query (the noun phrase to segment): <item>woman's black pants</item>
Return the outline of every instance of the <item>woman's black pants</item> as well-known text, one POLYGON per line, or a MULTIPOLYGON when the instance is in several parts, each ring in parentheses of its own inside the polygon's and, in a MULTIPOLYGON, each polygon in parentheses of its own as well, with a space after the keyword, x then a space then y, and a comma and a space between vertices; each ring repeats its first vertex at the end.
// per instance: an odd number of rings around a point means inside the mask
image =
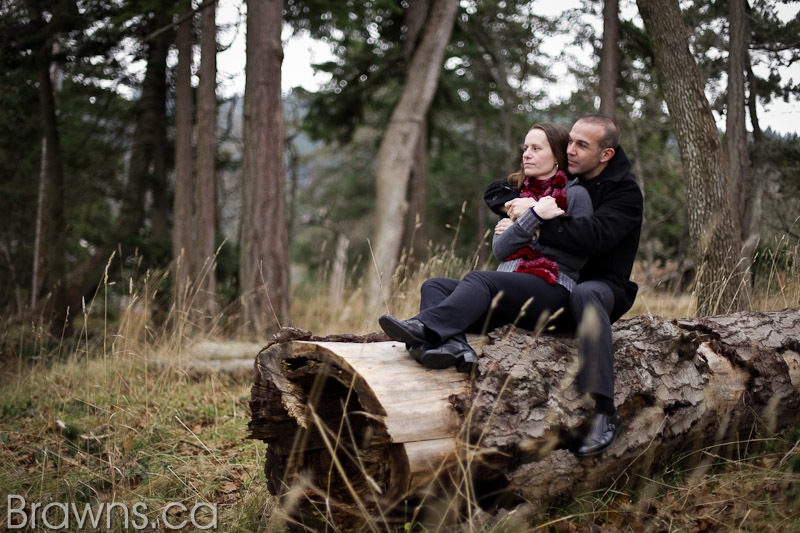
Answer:
POLYGON ((424 282, 421 289, 420 313, 415 317, 438 335, 443 342, 452 337, 465 342, 464 332, 485 333, 500 326, 511 323, 526 329, 534 329, 542 313, 551 314, 562 308, 568 308, 569 291, 561 285, 548 283, 537 276, 523 273, 488 271, 471 271, 461 280, 450 278, 432 278, 424 282))

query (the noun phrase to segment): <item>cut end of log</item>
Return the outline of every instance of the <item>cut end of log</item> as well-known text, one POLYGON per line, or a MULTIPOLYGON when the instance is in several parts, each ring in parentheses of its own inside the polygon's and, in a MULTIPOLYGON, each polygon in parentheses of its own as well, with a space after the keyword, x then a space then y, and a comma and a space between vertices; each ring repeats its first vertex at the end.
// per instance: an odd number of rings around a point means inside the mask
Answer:
POLYGON ((402 498, 421 490, 454 454, 460 422, 448 399, 453 395, 464 393, 468 385, 467 377, 452 370, 429 370, 413 361, 403 345, 394 341, 372 343, 293 341, 270 345, 259 353, 256 362, 256 378, 252 390, 250 436, 268 443, 265 470, 270 489, 276 495, 290 494, 300 486, 305 493, 324 495, 326 500, 351 505, 357 500, 366 505, 389 508, 402 498))

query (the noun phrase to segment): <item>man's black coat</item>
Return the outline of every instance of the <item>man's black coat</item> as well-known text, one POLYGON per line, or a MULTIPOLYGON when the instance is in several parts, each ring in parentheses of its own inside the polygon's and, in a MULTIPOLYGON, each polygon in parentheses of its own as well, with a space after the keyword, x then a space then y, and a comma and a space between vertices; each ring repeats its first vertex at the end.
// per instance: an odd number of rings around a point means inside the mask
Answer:
MULTIPOLYGON (((604 170, 593 179, 580 181, 590 195, 594 209, 593 217, 586 218, 572 218, 567 214, 546 222, 541 226, 540 241, 568 252, 590 257, 580 273, 579 282, 590 280, 602 280, 607 282, 614 293, 615 303, 611 318, 612 322, 618 319, 632 306, 638 287, 630 278, 639 243, 643 212, 643 197, 634 175, 630 172, 631 164, 622 147, 618 145, 614 155, 604 170)), ((491 184, 485 194, 485 202, 495 212, 504 215, 499 209, 508 201, 517 197, 519 193, 509 186, 507 180, 500 180, 491 184)))

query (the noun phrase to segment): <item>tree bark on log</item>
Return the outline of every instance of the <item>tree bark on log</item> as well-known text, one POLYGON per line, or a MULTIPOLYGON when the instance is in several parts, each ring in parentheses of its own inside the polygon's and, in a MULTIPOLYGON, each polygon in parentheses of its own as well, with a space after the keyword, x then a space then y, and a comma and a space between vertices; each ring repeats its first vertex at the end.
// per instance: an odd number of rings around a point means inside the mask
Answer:
POLYGON ((480 357, 477 372, 470 379, 451 370, 427 370, 413 361, 399 342, 376 342, 383 337, 338 339, 349 342, 320 341, 296 330, 293 335, 308 340, 272 343, 258 354, 251 403, 251 437, 267 441, 265 472, 272 492, 289 497, 290 507, 318 498, 325 501, 327 519, 344 524, 362 512, 386 511, 407 498, 430 498, 430 491, 455 484, 467 506, 479 502, 486 510, 525 502, 525 513, 537 513, 572 495, 601 487, 619 487, 650 473, 673 454, 712 447, 711 455, 722 454, 742 436, 769 435, 800 422, 800 309, 674 320, 643 316, 618 322, 614 328, 616 403, 626 425, 619 439, 602 456, 580 459, 570 451, 591 412, 592 401, 580 394, 573 379, 578 366, 575 341, 571 336, 541 335, 507 326, 491 332, 480 357), (430 480, 440 480, 432 490, 430 480))

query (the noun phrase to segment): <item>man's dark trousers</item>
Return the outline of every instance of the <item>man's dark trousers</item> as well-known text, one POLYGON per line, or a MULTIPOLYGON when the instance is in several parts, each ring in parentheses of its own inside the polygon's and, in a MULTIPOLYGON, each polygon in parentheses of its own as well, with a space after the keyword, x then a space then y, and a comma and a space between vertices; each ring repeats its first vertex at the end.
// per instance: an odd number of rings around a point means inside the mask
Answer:
POLYGON ((570 294, 569 304, 572 314, 580 323, 578 334, 581 363, 578 380, 580 390, 592 394, 599 394, 613 400, 614 396, 613 348, 610 316, 614 307, 614 295, 608 284, 599 280, 590 280, 579 283, 570 294))

